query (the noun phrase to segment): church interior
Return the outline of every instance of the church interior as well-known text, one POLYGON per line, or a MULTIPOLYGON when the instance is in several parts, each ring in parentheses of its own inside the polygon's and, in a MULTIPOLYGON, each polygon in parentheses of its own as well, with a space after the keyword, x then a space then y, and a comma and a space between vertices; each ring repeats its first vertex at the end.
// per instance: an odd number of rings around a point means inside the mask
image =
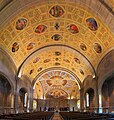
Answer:
MULTIPOLYGON (((102 115, 111 116, 112 114, 114 120, 114 0, 0 0, 0 116, 5 116, 10 117, 12 114, 12 120, 15 115, 22 115, 20 119, 23 119, 27 114, 30 116, 24 119, 33 119, 32 114, 37 117, 34 119, 41 120, 97 120, 95 119, 103 120, 107 119, 102 118, 86 119, 87 114, 100 114, 100 117, 105 117, 102 115), (83 112, 83 118, 79 117, 83 112), (41 114, 43 118, 40 118, 41 114), (75 118, 77 114, 78 118, 75 118)), ((106 120, 113 120, 111 118, 106 120)))

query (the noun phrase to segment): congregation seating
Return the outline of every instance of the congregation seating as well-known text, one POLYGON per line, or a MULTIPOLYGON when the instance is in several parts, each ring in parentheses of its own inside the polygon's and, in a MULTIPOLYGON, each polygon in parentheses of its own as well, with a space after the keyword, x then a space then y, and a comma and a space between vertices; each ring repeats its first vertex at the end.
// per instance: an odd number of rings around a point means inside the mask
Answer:
POLYGON ((10 120, 8 119, 13 120, 50 120, 50 119, 53 115, 55 113, 51 112, 43 112, 39 111, 41 112, 26 113, 12 114, 2 115, 1 114, 0 119, 5 120, 3 119, 7 120, 5 119, 10 120))
POLYGON ((114 120, 114 114, 107 114, 109 113, 105 114, 101 114, 86 112, 60 112, 60 114, 63 118, 65 120, 114 120))

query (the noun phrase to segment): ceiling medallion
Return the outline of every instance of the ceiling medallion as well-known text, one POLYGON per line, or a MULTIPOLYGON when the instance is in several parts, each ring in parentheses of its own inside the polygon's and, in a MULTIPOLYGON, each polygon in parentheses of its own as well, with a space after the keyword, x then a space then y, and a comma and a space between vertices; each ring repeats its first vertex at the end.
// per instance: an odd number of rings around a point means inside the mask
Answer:
POLYGON ((34 69, 31 69, 29 73, 31 75, 34 71, 34 69))
POLYGON ((100 44, 98 43, 94 43, 94 49, 97 53, 101 53, 102 52, 102 48, 100 44))
POLYGON ((82 75, 84 75, 84 73, 82 69, 79 70, 82 75))
POLYGON ((36 63, 41 59, 38 57, 34 59, 33 62, 34 63, 36 63))
POLYGON ((57 51, 55 53, 56 57, 57 56, 61 55, 61 53, 57 51))
POLYGON ((56 61, 60 60, 58 59, 60 58, 55 58, 56 61))
POLYGON ((58 30, 60 26, 59 25, 56 21, 54 28, 55 27, 56 30, 58 30))
POLYGON ((70 25, 68 25, 67 28, 72 34, 75 34, 79 32, 78 27, 76 25, 72 24, 70 25))
POLYGON ((12 46, 12 52, 14 52, 18 51, 19 47, 19 43, 17 42, 15 42, 12 46))
POLYGON ((27 20, 25 18, 21 18, 17 20, 19 21, 16 22, 16 29, 18 30, 22 30, 26 27, 27 23, 27 20))
POLYGON ((64 14, 64 10, 62 9, 63 8, 57 5, 55 6, 54 6, 50 9, 49 13, 54 17, 59 17, 63 15, 64 14))
POLYGON ((40 25, 36 27, 35 32, 39 34, 44 32, 47 28, 45 25, 40 25))
POLYGON ((36 45, 34 44, 36 43, 32 42, 27 45, 27 50, 29 50, 34 49, 32 48, 36 45))
POLYGON ((51 38, 56 41, 60 41, 58 40, 62 39, 62 36, 58 34, 56 34, 51 37, 51 38))
POLYGON ((86 18, 86 23, 89 29, 93 31, 95 31, 99 28, 98 27, 96 20, 93 18, 88 18, 87 20, 86 18))
POLYGON ((87 49, 86 45, 83 43, 82 44, 81 42, 80 47, 83 51, 86 51, 87 49))
POLYGON ((36 71, 39 72, 44 68, 41 67, 36 71))
POLYGON ((60 65, 60 63, 56 62, 55 64, 56 66, 60 65))
POLYGON ((76 63, 80 64, 80 60, 78 58, 74 58, 75 62, 78 62, 76 63))
POLYGON ((69 63, 71 62, 67 59, 63 59, 63 61, 64 61, 68 63, 69 63))
POLYGON ((51 61, 50 59, 46 59, 45 58, 44 63, 47 63, 51 61))

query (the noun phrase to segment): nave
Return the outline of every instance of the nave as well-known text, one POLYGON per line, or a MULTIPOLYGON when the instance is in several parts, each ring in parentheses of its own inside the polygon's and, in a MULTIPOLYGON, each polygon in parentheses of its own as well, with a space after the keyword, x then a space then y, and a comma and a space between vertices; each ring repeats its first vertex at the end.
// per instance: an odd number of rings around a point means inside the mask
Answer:
POLYGON ((107 113, 103 114, 99 114, 87 112, 46 112, 38 111, 40 112, 26 113, 10 114, 4 115, 0 115, 0 119, 5 120, 114 120, 114 113, 112 114, 113 113, 108 114, 110 113, 105 114, 107 113))
POLYGON ((1 119, 15 119, 22 120, 20 119, 40 120, 61 119, 61 117, 65 120, 97 120, 95 119, 101 120, 108 119, 114 114, 114 0, 0 0, 0 115, 1 119))

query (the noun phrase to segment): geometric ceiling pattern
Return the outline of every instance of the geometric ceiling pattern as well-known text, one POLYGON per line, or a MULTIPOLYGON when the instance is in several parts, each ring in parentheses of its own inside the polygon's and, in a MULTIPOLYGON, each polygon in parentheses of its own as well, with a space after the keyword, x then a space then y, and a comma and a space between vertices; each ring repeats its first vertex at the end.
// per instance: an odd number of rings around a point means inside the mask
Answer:
MULTIPOLYGON (((80 81, 82 83, 87 76, 90 75, 94 77, 96 76, 96 70, 99 63, 109 50, 113 48, 114 44, 114 35, 109 29, 92 11, 88 11, 78 4, 69 2, 62 1, 58 1, 54 2, 45 1, 45 5, 43 2, 33 5, 30 7, 19 11, 17 15, 10 19, 5 25, 0 32, 0 45, 10 56, 14 62, 18 70, 17 74, 20 79, 22 75, 26 75, 30 78, 31 82, 35 81, 34 84, 36 85, 35 94, 35 98, 37 95, 48 97, 52 96, 55 98, 61 97, 59 96, 70 97, 66 86, 70 81, 71 85, 69 89, 71 95, 72 91, 74 91, 76 91, 72 88, 79 89, 79 87, 75 87, 75 82, 77 86, 77 81, 80 81), (60 77, 60 73, 66 73, 65 70, 71 72, 76 75, 75 80, 72 80, 60 77), (52 78, 47 79, 48 77, 43 80, 45 75, 53 73, 57 73, 59 72, 58 76, 53 76, 53 81, 52 78), (53 84, 58 85, 63 87, 54 89, 53 89, 53 84), (49 69, 53 70, 50 72, 44 72, 49 69), (38 77, 43 78, 40 81, 38 77), (42 71, 43 75, 39 76, 42 71), (64 85, 65 79, 67 84, 64 85), (59 82, 60 78, 63 82, 59 82), (48 90, 44 90, 48 87, 48 90)), ((74 92, 73 96, 77 97, 76 96, 78 93, 74 92)))

